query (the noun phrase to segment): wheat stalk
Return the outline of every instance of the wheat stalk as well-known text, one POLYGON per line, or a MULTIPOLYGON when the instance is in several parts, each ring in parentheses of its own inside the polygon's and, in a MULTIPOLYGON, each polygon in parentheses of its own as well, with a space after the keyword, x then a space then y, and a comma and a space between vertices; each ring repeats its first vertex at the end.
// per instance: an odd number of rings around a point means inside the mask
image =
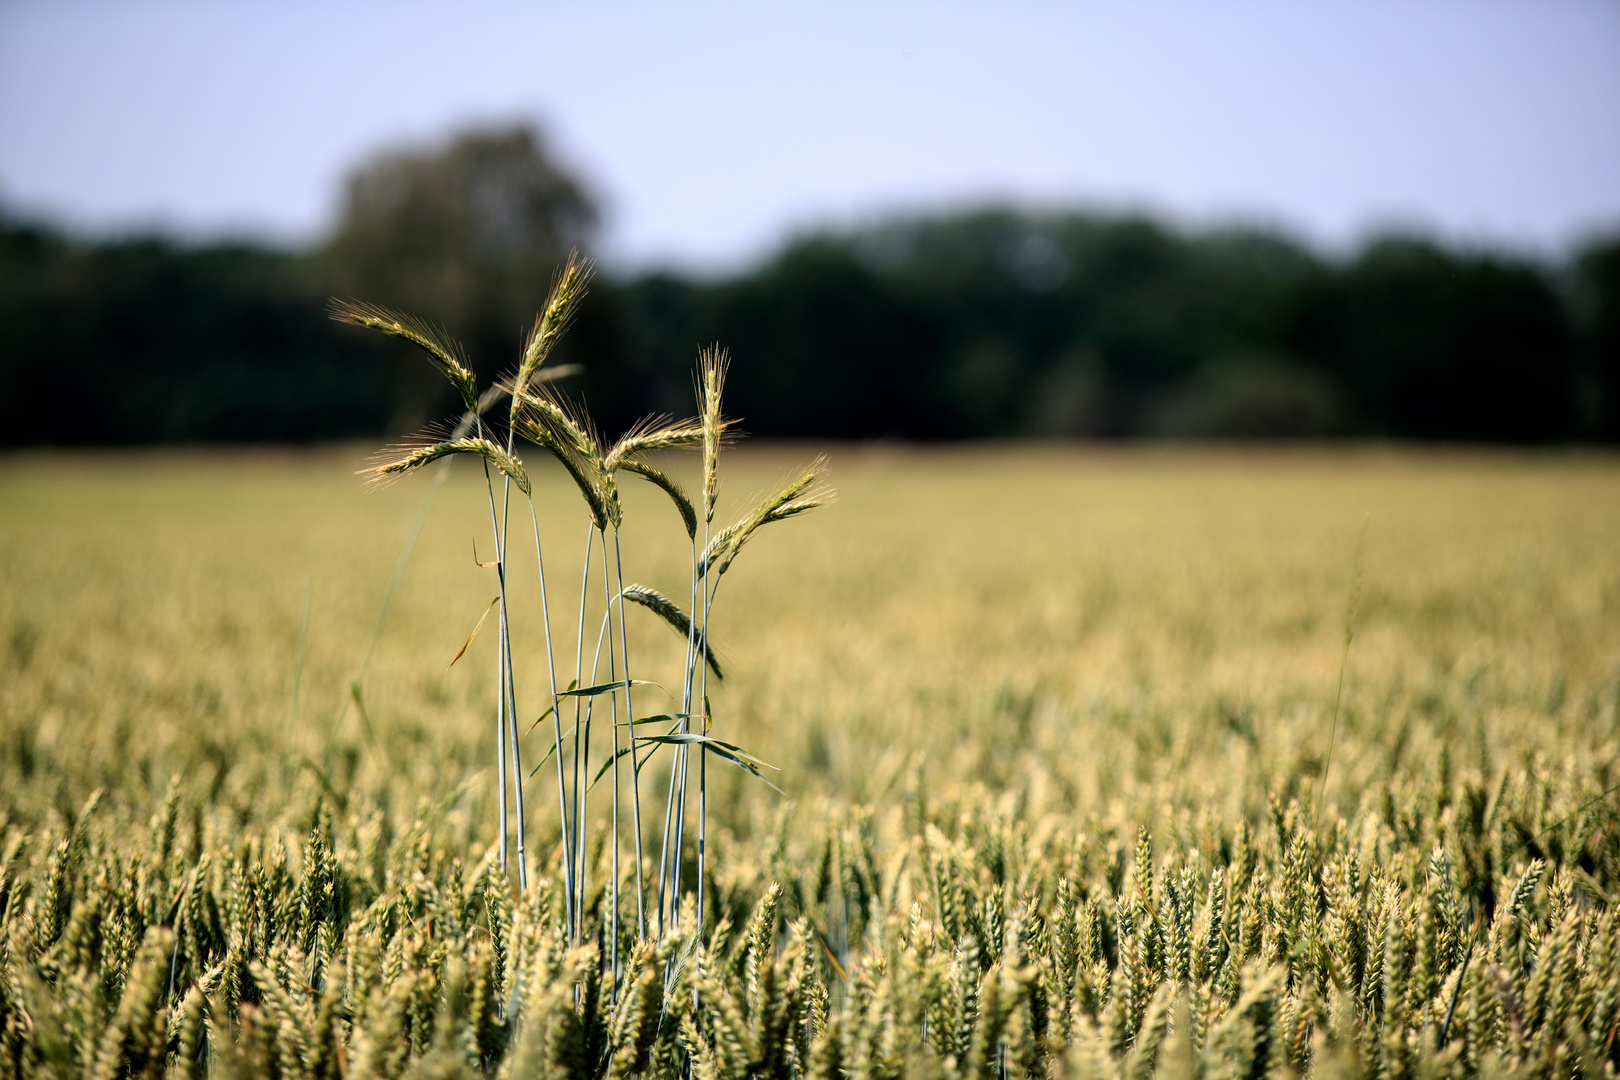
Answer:
POLYGON ((421 349, 458 392, 466 407, 476 415, 480 412, 476 380, 465 360, 464 351, 460 345, 442 331, 419 319, 381 306, 353 301, 334 300, 329 303, 329 313, 333 320, 374 330, 407 341, 421 349))
POLYGON ((577 304, 584 297, 592 273, 590 264, 579 257, 577 252, 572 252, 558 275, 541 313, 537 317, 522 350, 519 368, 511 385, 516 392, 511 393, 511 426, 515 427, 523 394, 529 393, 537 373, 566 327, 577 304))

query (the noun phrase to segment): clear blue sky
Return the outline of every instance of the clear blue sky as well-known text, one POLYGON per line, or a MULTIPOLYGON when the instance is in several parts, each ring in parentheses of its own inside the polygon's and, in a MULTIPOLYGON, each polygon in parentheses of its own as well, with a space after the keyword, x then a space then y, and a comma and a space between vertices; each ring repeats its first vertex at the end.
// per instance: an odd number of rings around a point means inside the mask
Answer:
POLYGON ((1596 227, 1620 227, 1620 3, 1606 0, 1127 3, 583 3, 105 2, 0 0, 0 201, 93 230, 159 224, 194 236, 245 233, 299 243, 328 224, 344 169, 377 147, 432 140, 459 122, 536 117, 605 201, 604 254, 622 267, 663 261, 716 269, 755 257, 793 229, 989 199, 1151 209, 1192 225, 1235 218, 1280 224, 1319 244, 1343 245, 1388 222, 1553 254, 1596 227))

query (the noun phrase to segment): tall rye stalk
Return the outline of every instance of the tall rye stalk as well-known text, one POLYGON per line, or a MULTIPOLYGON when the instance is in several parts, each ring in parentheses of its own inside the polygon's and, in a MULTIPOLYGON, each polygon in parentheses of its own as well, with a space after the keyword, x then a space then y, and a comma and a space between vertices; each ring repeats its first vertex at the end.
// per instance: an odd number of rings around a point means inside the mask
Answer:
POLYGON ((409 341, 423 351, 458 391, 466 411, 449 439, 427 433, 366 469, 373 480, 390 479, 459 454, 477 455, 484 471, 498 586, 496 749, 499 866, 509 874, 509 838, 515 833, 518 888, 528 891, 525 783, 555 756, 564 928, 571 945, 585 946, 591 786, 611 772, 613 789, 606 822, 610 839, 607 932, 600 960, 611 973, 610 995, 618 995, 624 972, 620 947, 621 801, 627 774, 635 899, 634 938, 663 940, 680 929, 691 748, 697 746, 695 930, 701 931, 705 907, 708 760, 713 755, 763 780, 758 758, 715 736, 707 677, 721 674, 711 646, 711 614, 720 579, 758 528, 828 503, 832 493, 820 484, 821 459, 732 524, 715 530, 719 456, 732 424, 721 411, 727 358, 714 348, 701 353, 696 381, 698 417, 674 423, 653 417, 638 423, 605 449, 590 419, 548 385, 563 368, 542 369, 584 291, 591 272, 585 262, 570 256, 524 344, 516 371, 482 393, 459 345, 441 331, 418 319, 359 302, 333 302, 333 318, 409 341), (552 457, 572 480, 584 502, 588 517, 576 621, 574 678, 569 687, 559 688, 538 510, 526 466, 519 455, 519 437, 552 457), (550 747, 532 774, 524 773, 507 571, 512 486, 528 500, 535 545, 549 704, 530 730, 551 719, 550 747), (621 532, 624 511, 617 482, 620 472, 635 475, 665 492, 681 515, 691 555, 691 591, 687 609, 646 586, 627 582, 621 532), (686 644, 679 713, 640 718, 635 715, 627 605, 642 606, 683 637, 686 644), (665 744, 672 752, 655 889, 656 918, 649 919, 640 784, 645 759, 665 744), (657 455, 688 446, 701 448, 702 488, 698 507, 656 461, 657 455), (592 729, 598 697, 606 697, 611 733, 609 756, 592 774, 592 729), (588 673, 584 663, 587 620, 594 592, 600 599, 601 620, 588 673), (510 400, 503 439, 485 415, 501 395, 510 400), (572 698, 573 731, 564 733, 561 716, 572 698), (668 729, 644 735, 647 721, 668 721, 668 729), (599 582, 593 580, 592 561, 600 548, 599 582), (498 499, 492 469, 504 477, 498 499), (600 680, 606 646, 606 682, 600 680))

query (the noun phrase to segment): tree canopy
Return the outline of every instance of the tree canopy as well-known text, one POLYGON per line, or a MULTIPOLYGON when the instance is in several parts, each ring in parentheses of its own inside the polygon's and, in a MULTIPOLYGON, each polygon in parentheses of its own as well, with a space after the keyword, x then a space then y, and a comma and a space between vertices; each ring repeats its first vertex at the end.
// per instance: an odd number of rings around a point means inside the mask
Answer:
MULTIPOLYGON (((1329 259, 1288 237, 1248 228, 1185 232, 1144 217, 989 208, 795 237, 755 268, 718 281, 657 272, 597 278, 558 359, 586 365, 569 390, 586 395, 607 427, 624 427, 646 412, 680 412, 689 400, 691 365, 700 348, 718 342, 734 356, 730 403, 752 433, 788 437, 1379 437, 1511 442, 1620 441, 1620 237, 1594 240, 1562 266, 1410 236, 1378 237, 1349 258, 1329 259)), ((463 341, 483 381, 514 363, 520 343, 569 249, 588 249, 597 210, 584 185, 554 160, 538 132, 523 127, 466 132, 432 148, 383 152, 348 177, 336 226, 327 242, 298 254, 233 243, 192 248, 162 237, 90 241, 0 215, 0 376, 19 408, 0 435, 3 444, 196 440, 301 440, 408 430, 452 407, 444 384, 412 354, 325 319, 327 297, 357 298, 423 316, 463 341)))
MULTIPOLYGON (((531 126, 465 131, 441 146, 384 152, 361 165, 347 177, 338 224, 320 256, 334 292, 422 315, 442 324, 466 345, 474 362, 506 364, 547 291, 553 273, 571 250, 586 245, 597 218, 596 206, 577 180, 553 160, 542 136, 531 126)), ((441 387, 414 367, 402 365, 396 377, 396 421, 407 424, 431 415, 441 387)))

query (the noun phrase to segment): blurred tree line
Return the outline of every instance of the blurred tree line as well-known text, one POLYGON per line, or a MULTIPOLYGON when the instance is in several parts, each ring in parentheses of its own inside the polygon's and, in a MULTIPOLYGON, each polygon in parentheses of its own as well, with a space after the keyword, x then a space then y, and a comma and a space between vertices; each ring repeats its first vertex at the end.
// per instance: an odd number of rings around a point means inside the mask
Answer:
MULTIPOLYGON (((1382 237, 1347 260, 1329 260, 1286 238, 1254 229, 1182 233, 1144 218, 986 210, 796 238, 758 269, 715 282, 656 272, 626 279, 598 278, 559 359, 586 365, 570 387, 611 427, 650 411, 686 412, 697 348, 721 342, 735 358, 730 401, 749 431, 762 436, 911 438, 1180 436, 1234 438, 1353 436, 1507 442, 1620 441, 1620 236, 1591 244, 1566 266, 1552 267, 1504 254, 1450 249, 1419 237, 1382 237)), ((297 441, 405 430, 454 408, 445 389, 418 359, 324 317, 331 293, 389 304, 440 321, 464 342, 485 379, 509 366, 557 265, 573 246, 588 250, 597 210, 582 185, 557 166, 532 128, 464 132, 438 147, 378 155, 348 177, 334 235, 314 250, 292 254, 239 244, 193 247, 156 237, 86 243, 39 224, 0 218, 0 380, 15 405, 0 438, 7 445, 246 440, 297 441)))

